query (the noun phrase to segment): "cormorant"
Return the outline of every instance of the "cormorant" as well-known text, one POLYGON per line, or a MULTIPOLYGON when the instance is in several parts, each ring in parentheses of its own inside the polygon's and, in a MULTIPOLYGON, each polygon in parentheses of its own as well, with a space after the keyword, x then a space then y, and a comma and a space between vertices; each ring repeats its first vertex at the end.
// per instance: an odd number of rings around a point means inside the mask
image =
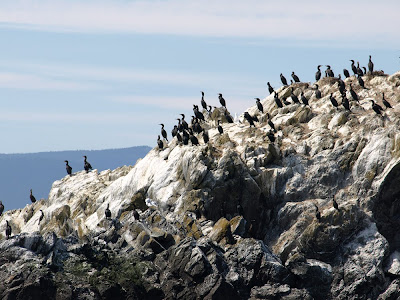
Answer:
POLYGON ((208 105, 208 107, 207 111, 209 115, 210 118, 212 114, 211 109, 212 111, 212 106, 208 105))
POLYGON ((294 103, 300 103, 300 102, 298 98, 293 92, 293 88, 291 88, 291 99, 292 99, 294 103))
POLYGON ((333 195, 332 199, 333 207, 337 210, 339 211, 338 203, 336 201, 333 195))
POLYGON ((372 109, 376 112, 374 113, 381 115, 381 111, 383 111, 383 108, 378 104, 377 104, 372 100, 370 100, 372 105, 372 109))
POLYGON ((183 129, 188 130, 188 124, 185 120, 185 115, 183 114, 179 114, 183 117, 182 118, 181 122, 183 129))
POLYGON ((204 93, 205 92, 201 91, 202 95, 201 102, 202 107, 206 110, 207 110, 207 105, 204 99, 204 93))
POLYGON ((30 189, 30 199, 32 203, 35 203, 36 202, 36 198, 34 197, 32 193, 32 189, 30 189))
POLYGON ((220 124, 220 120, 217 121, 218 126, 219 127, 217 127, 220 134, 223 134, 223 129, 221 125, 220 124))
POLYGON ((226 102, 221 93, 219 93, 219 100, 221 105, 226 108, 226 102))
POLYGON ((374 66, 374 65, 371 59, 371 55, 369 55, 369 59, 368 66, 369 72, 372 74, 374 66))
POLYGON ((280 75, 281 82, 284 83, 282 84, 286 86, 287 84, 288 86, 286 78, 284 77, 282 73, 280 75))
POLYGON ((291 102, 287 101, 287 97, 283 96, 282 100, 283 104, 288 105, 293 104, 291 102))
POLYGON ((304 92, 302 90, 301 95, 301 101, 302 101, 304 105, 309 106, 308 99, 304 96, 304 92))
POLYGON ((382 93, 382 101, 384 105, 387 109, 389 108, 393 108, 392 107, 388 101, 384 98, 384 93, 382 93))
POLYGON ((337 108, 338 107, 338 103, 334 97, 333 98, 333 93, 331 93, 330 96, 330 100, 333 106, 337 108))
POLYGON ((316 88, 315 95, 317 99, 321 99, 322 97, 321 90, 320 92, 318 84, 315 84, 316 88))
POLYGON ((163 146, 163 142, 160 138, 160 135, 158 135, 157 142, 159 149, 162 150, 164 145, 163 146))
POLYGON ((326 65, 327 69, 326 71, 325 71, 327 76, 330 77, 334 77, 334 74, 332 70, 331 69, 330 65, 326 65))
POLYGON ((166 141, 168 141, 167 136, 167 134, 164 128, 164 124, 158 124, 162 126, 161 130, 161 134, 166 141))
POLYGON ((202 128, 198 120, 199 119, 195 119, 195 121, 193 125, 193 127, 192 127, 194 132, 199 133, 202 131, 202 128))
POLYGON ((178 123, 177 127, 179 132, 182 132, 183 131, 183 127, 181 123, 181 121, 179 118, 175 120, 178 120, 178 123))
POLYGON ((362 75, 366 75, 367 74, 367 70, 366 67, 362 67, 363 71, 364 69, 364 74, 362 75))
POLYGON ((274 100, 276 104, 279 108, 282 108, 283 106, 281 101, 278 96, 278 95, 274 90, 274 100))
POLYGON ((203 131, 203 140, 206 145, 209 141, 209 137, 208 134, 205 130, 204 128, 203 131))
POLYGON ((192 133, 189 137, 192 144, 193 145, 199 145, 198 139, 197 139, 192 133))
POLYGON ((226 108, 224 111, 224 115, 228 123, 234 123, 233 119, 232 118, 228 112, 226 108))
POLYGON ((270 82, 267 82, 268 88, 268 89, 271 95, 274 91, 274 90, 270 84, 270 82))
POLYGON ((197 119, 198 118, 200 120, 205 121, 204 115, 200 112, 197 105, 193 105, 194 107, 193 106, 193 111, 197 119))
POLYGON ((43 219, 44 218, 44 214, 42 210, 40 210, 41 214, 39 218, 38 224, 40 224, 40 223, 43 219))
POLYGON ((343 80, 342 81, 341 76, 339 73, 338 78, 338 82, 339 90, 341 94, 344 94, 346 90, 345 89, 345 84, 343 80))
POLYGON ((11 235, 12 231, 11 227, 8 222, 8 220, 6 220, 6 238, 9 239, 11 235))
POLYGON ((189 134, 185 131, 183 131, 182 140, 184 145, 188 145, 189 139, 189 134))
POLYGON ((321 73, 320 69, 321 65, 318 65, 317 68, 318 69, 316 73, 315 74, 315 80, 318 81, 319 81, 321 77, 321 73))
POLYGON ((270 116, 268 112, 267 111, 266 115, 268 119, 268 125, 275 131, 273 132, 277 132, 277 131, 274 124, 273 123, 270 116))
POLYGON ((244 118, 250 123, 250 127, 253 126, 255 127, 255 125, 253 121, 253 117, 247 112, 244 112, 244 118))
POLYGON ((344 95, 342 95, 342 103, 341 103, 345 109, 350 111, 350 104, 346 96, 344 95))
POLYGON ((107 220, 111 219, 111 212, 109 208, 109 204, 108 202, 107 207, 105 210, 105 215, 106 219, 109 219, 107 220))
POLYGON ((294 72, 294 70, 291 75, 295 83, 296 82, 300 82, 299 78, 294 72))
POLYGON ((255 98, 256 100, 257 107, 259 111, 263 113, 263 105, 261 103, 259 98, 255 98))
POLYGON ((182 137, 178 131, 176 135, 178 141, 181 142, 182 142, 182 137))
POLYGON ((365 89, 364 82, 361 76, 358 76, 358 79, 357 77, 359 85, 363 88, 365 89))
POLYGON ((174 127, 171 132, 172 137, 175 137, 178 133, 178 126, 176 125, 174 125, 174 127))
POLYGON ((4 206, 1 200, 0 203, 0 216, 1 216, 4 210, 4 206))
POLYGON ((68 160, 63 161, 66 162, 66 170, 68 175, 71 175, 72 171, 72 167, 70 165, 69 167, 68 160))
POLYGON ((316 217, 319 222, 321 219, 321 215, 317 205, 313 204, 315 205, 316 213, 316 217))
POLYGON ((362 70, 359 65, 359 62, 357 62, 357 75, 359 76, 363 76, 364 75, 362 70))
POLYGON ((347 69, 343 69, 343 73, 346 78, 350 77, 349 71, 347 69))
POLYGON ((350 84, 350 89, 349 91, 352 97, 355 101, 359 101, 358 95, 356 93, 352 88, 351 82, 350 84))
POLYGON ((349 60, 353 63, 351 63, 351 68, 355 76, 356 74, 357 76, 357 67, 355 65, 355 61, 353 60, 349 60))
POLYGON ((90 172, 88 171, 93 169, 90 163, 88 162, 87 161, 87 156, 83 156, 84 158, 84 169, 86 172, 86 173, 90 172))
POLYGON ((268 139, 273 143, 275 142, 275 137, 273 132, 271 131, 270 130, 267 134, 268 139))

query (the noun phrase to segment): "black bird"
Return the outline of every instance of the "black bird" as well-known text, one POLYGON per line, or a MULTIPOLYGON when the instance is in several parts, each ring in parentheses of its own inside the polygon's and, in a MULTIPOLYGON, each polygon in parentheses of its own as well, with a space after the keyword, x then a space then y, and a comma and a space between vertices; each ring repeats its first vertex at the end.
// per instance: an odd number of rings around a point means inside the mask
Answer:
POLYGON ((369 72, 372 74, 374 67, 374 65, 371 59, 371 55, 369 55, 369 59, 368 66, 369 72))
POLYGON ((105 210, 105 215, 106 219, 109 219, 107 220, 111 219, 111 212, 109 208, 109 204, 108 202, 107 207, 105 210))
POLYGON ((351 68, 355 76, 356 74, 357 76, 357 67, 355 65, 355 61, 353 60, 349 60, 353 63, 351 63, 351 68))
POLYGON ((160 135, 158 135, 157 143, 160 150, 163 149, 163 145, 164 147, 163 142, 160 138, 160 135))
POLYGON ((282 81, 283 85, 288 85, 287 82, 286 78, 284 77, 282 73, 280 75, 281 83, 282 81))
POLYGON ((36 198, 34 197, 32 193, 32 189, 30 189, 30 199, 32 203, 35 203, 36 202, 36 198))
POLYGON ((207 105, 204 99, 204 93, 205 92, 201 91, 202 95, 201 102, 202 107, 206 110, 207 110, 207 105))
POLYGON ((255 127, 255 125, 253 121, 253 117, 247 112, 244 113, 244 118, 250 123, 250 127, 253 126, 255 127))
POLYGON ((359 101, 358 95, 356 93, 352 88, 352 86, 350 83, 350 89, 349 91, 352 97, 355 101, 359 101))
POLYGON ((198 120, 199 119, 195 119, 195 121, 192 127, 194 132, 199 133, 202 131, 202 128, 198 120))
POLYGON ((364 71, 364 75, 368 74, 367 73, 366 67, 362 67, 362 68, 364 71))
POLYGON ((338 107, 338 103, 335 98, 334 99, 332 92, 330 95, 330 100, 333 106, 337 108, 338 107))
POLYGON ((220 134, 223 134, 223 129, 221 125, 220 124, 220 120, 217 121, 218 126, 219 127, 217 127, 220 134))
POLYGON ((199 145, 198 139, 197 139, 192 133, 189 137, 192 144, 193 145, 199 145))
POLYGON ((171 132, 172 137, 175 137, 178 133, 178 126, 176 125, 174 125, 174 127, 171 132))
POLYGON ((283 105, 281 101, 278 96, 278 95, 274 90, 274 100, 276 104, 280 109, 281 107, 282 109, 283 105))
POLYGON ((204 128, 203 131, 203 140, 206 145, 209 141, 209 137, 208 134, 205 130, 204 128))
POLYGON ((293 92, 293 88, 291 88, 291 99, 292 99, 294 103, 300 103, 300 102, 298 98, 293 92))
POLYGON ((320 80, 321 76, 321 71, 320 69, 321 65, 318 65, 317 68, 318 69, 316 73, 315 74, 315 80, 318 81, 320 80))
POLYGON ((166 141, 168 141, 167 137, 167 133, 164 128, 164 124, 158 124, 162 126, 161 130, 161 134, 166 141))
POLYGON ((393 108, 392 107, 389 102, 385 99, 384 94, 383 92, 382 95, 382 101, 384 105, 387 109, 389 108, 393 108))
POLYGON ((270 116, 268 112, 267 111, 266 115, 268 119, 268 125, 272 128, 274 132, 278 132, 277 131, 274 124, 273 123, 270 116))
POLYGON ((42 210, 40 210, 41 214, 39 218, 38 224, 40 224, 40 223, 43 219, 44 218, 44 214, 42 210))
POLYGON ((321 215, 317 205, 313 204, 315 205, 316 213, 316 217, 319 222, 321 219, 321 215))
POLYGON ((316 98, 318 99, 322 98, 322 95, 320 89, 319 91, 319 87, 318 84, 315 84, 316 88, 315 93, 316 98))
POLYGON ((228 123, 234 123, 233 119, 232 118, 228 112, 226 108, 224 111, 224 115, 228 123))
POLYGON ((259 111, 263 113, 263 105, 261 103, 259 98, 254 98, 256 99, 256 103, 259 111))
POLYGON ((83 156, 84 158, 84 169, 86 172, 86 173, 90 172, 88 171, 93 169, 90 163, 88 162, 87 161, 87 156, 83 156))
POLYGON ((196 118, 200 120, 205 121, 205 119, 203 113, 200 112, 197 105, 193 105, 194 107, 193 106, 193 111, 195 115, 196 118))
POLYGON ((267 134, 268 139, 273 143, 275 142, 275 137, 273 132, 271 131, 270 130, 267 134))
POLYGON ((374 113, 381 115, 381 111, 383 111, 383 108, 378 104, 377 104, 372 100, 370 100, 372 105, 372 109, 376 112, 374 113))
POLYGON ((343 80, 342 81, 341 76, 339 73, 338 78, 338 82, 339 90, 341 94, 344 94, 346 90, 345 89, 345 84, 343 80))
POLYGON ((1 200, 0 203, 0 216, 1 216, 4 210, 4 206, 1 200))
POLYGON ((296 75, 295 74, 293 71, 291 75, 295 83, 296 82, 300 82, 299 77, 296 75))
POLYGON ((288 101, 287 102, 287 97, 283 96, 282 101, 282 103, 286 105, 290 105, 292 103, 288 101))
POLYGON ((181 122, 183 129, 188 130, 188 124, 185 120, 185 115, 183 114, 179 114, 183 117, 182 118, 181 122))
POLYGON ((332 200, 333 206, 338 212, 339 210, 338 203, 336 201, 333 195, 332 200))
POLYGON ((332 70, 331 69, 330 65, 326 65, 327 69, 326 71, 325 71, 327 76, 330 77, 334 77, 334 74, 332 70))
POLYGON ((359 76, 363 76, 364 75, 362 70, 359 65, 359 62, 357 62, 357 75, 359 76))
POLYGON ((358 76, 358 79, 357 77, 359 85, 363 88, 365 89, 364 82, 361 76, 358 76))
POLYGON ((350 104, 346 96, 344 95, 342 95, 342 103, 341 103, 345 109, 350 111, 350 104))
POLYGON ((211 117, 212 113, 211 109, 212 111, 212 106, 208 105, 208 109, 207 110, 209 117, 211 117))
POLYGON ((347 69, 343 69, 343 73, 346 78, 350 77, 349 71, 347 69))
POLYGON ((72 171, 72 167, 70 165, 69 167, 68 160, 65 160, 66 164, 66 170, 68 175, 71 175, 72 171))
POLYGON ((302 101, 304 105, 309 106, 308 99, 304 96, 304 92, 302 90, 301 95, 301 101, 302 101))
POLYGON ((11 227, 8 222, 8 220, 6 220, 6 233, 5 231, 6 235, 6 238, 9 239, 11 235, 12 231, 11 227))
POLYGON ((274 91, 274 90, 270 84, 270 82, 267 82, 268 88, 268 89, 271 95, 274 91))
POLYGON ((182 142, 182 137, 178 131, 176 135, 178 142, 182 142))
POLYGON ((222 106, 226 108, 226 102, 221 93, 219 93, 219 100, 222 106))
POLYGON ((188 145, 189 139, 189 134, 185 131, 183 131, 182 140, 184 145, 188 145))
POLYGON ((179 118, 175 120, 178 120, 178 123, 177 127, 179 132, 182 132, 183 131, 183 127, 181 123, 181 121, 179 118))

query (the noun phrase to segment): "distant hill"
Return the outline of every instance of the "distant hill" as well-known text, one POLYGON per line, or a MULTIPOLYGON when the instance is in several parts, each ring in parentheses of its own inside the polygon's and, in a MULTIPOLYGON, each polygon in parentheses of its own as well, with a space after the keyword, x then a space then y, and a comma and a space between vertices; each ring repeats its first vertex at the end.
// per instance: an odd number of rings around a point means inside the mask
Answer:
POLYGON ((32 187, 36 199, 47 198, 53 182, 66 176, 65 164, 64 160, 68 160, 74 172, 83 170, 83 155, 87 155, 89 164, 100 172, 107 169, 114 169, 120 166, 127 165, 134 165, 138 159, 143 157, 148 153, 151 148, 147 146, 134 147, 118 149, 96 150, 85 150, 67 151, 47 152, 20 154, 0 154, 0 200, 4 203, 6 210, 20 208, 24 207, 28 203, 30 203, 29 195, 29 191, 32 187))

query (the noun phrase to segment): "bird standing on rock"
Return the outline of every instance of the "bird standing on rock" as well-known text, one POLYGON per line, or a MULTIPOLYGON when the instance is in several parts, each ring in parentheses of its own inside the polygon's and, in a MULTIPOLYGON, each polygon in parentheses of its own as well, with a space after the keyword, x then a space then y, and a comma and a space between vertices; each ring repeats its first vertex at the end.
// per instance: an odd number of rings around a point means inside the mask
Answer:
POLYGON ((267 82, 268 89, 271 95, 273 93, 274 91, 274 90, 272 86, 271 87, 270 82, 267 82))
POLYGON ((295 83, 296 82, 300 82, 299 78, 293 71, 291 75, 295 83))
POLYGON ((326 65, 327 68, 325 72, 327 77, 334 77, 334 74, 332 70, 331 69, 330 65, 326 65))
POLYGON ((280 109, 281 107, 282 109, 283 105, 281 101, 278 96, 278 95, 274 90, 274 100, 276 104, 280 109))
POLYGON ((369 55, 369 59, 368 66, 369 72, 372 74, 374 67, 374 65, 371 59, 371 55, 369 55))
POLYGON ((304 92, 302 90, 301 95, 301 101, 302 101, 304 105, 309 106, 308 99, 304 96, 304 92))
POLYGON ((9 224, 8 220, 6 220, 6 233, 5 231, 6 235, 6 239, 9 239, 11 235, 12 231, 12 229, 10 225, 9 224))
POLYGON ((4 210, 4 206, 1 200, 0 203, 0 216, 1 216, 4 210))
POLYGON ((219 100, 221 105, 226 108, 226 102, 221 93, 219 93, 219 100))
POLYGON ((32 193, 32 189, 30 189, 30 199, 32 203, 35 203, 36 201, 36 199, 32 193))
POLYGON ((321 215, 317 205, 314 204, 316 211, 315 215, 318 221, 318 223, 321 219, 321 215))
POLYGON ((284 83, 282 84, 286 86, 287 84, 288 86, 286 78, 284 77, 282 73, 280 75, 281 82, 284 83))
POLYGON ((106 219, 109 219, 107 220, 111 219, 111 212, 109 208, 109 204, 108 202, 107 207, 105 210, 105 215, 106 219))
POLYGON ((220 124, 220 120, 218 120, 217 123, 218 124, 217 128, 220 134, 223 134, 223 129, 221 125, 220 124))
POLYGON ((42 210, 40 210, 41 214, 39 218, 38 224, 40 224, 40 223, 44 217, 44 214, 42 210))
POLYGON ((387 109, 389 108, 393 108, 392 107, 389 102, 385 99, 384 94, 383 92, 382 95, 382 101, 384 105, 387 109))
POLYGON ((167 133, 164 128, 164 124, 160 123, 162 124, 158 124, 162 126, 161 130, 161 134, 166 141, 168 141, 167 137, 167 133))
POLYGON ((316 73, 315 74, 315 80, 318 81, 320 80, 321 76, 321 71, 320 69, 321 65, 318 65, 317 68, 318 69, 316 73))
POLYGON ((158 136, 157 143, 160 150, 164 149, 163 148, 163 141, 161 140, 159 134, 158 136))
POLYGON ((350 83, 350 89, 349 91, 352 97, 355 101, 359 101, 358 95, 356 93, 352 88, 352 86, 350 83))
POLYGON ((261 103, 259 98, 255 98, 256 100, 257 107, 260 112, 263 113, 263 105, 261 103))
POLYGON ((72 173, 72 168, 73 167, 69 166, 68 160, 63 161, 66 163, 66 170, 68 175, 71 175, 72 173))
POLYGON ((338 107, 338 103, 335 98, 334 99, 332 92, 330 95, 330 100, 333 106, 337 108, 338 107))
POLYGON ((321 99, 322 97, 321 90, 320 92, 318 84, 315 84, 316 88, 315 93, 315 95, 317 99, 321 99))
POLYGON ((293 92, 293 88, 291 88, 291 95, 290 96, 294 103, 300 103, 300 102, 298 98, 293 92))
POLYGON ((357 77, 359 85, 364 89, 365 89, 364 82, 361 76, 358 76, 358 79, 357 77))
POLYGON ((278 132, 277 131, 274 124, 273 123, 271 119, 271 117, 269 113, 267 111, 266 115, 268 119, 268 125, 272 128, 274 132, 278 132))
POLYGON ((86 173, 90 172, 88 171, 93 169, 90 163, 88 162, 87 161, 87 156, 83 156, 84 158, 84 169, 86 172, 86 173))
POLYGON ((383 108, 378 104, 377 104, 372 100, 370 100, 372 105, 372 109, 376 112, 374 113, 381 115, 381 111, 383 111, 383 108))
POLYGON ((207 110, 207 105, 204 99, 204 93, 205 92, 201 91, 202 95, 201 102, 202 107, 206 110, 207 110))
POLYGON ((346 78, 350 77, 349 71, 347 69, 343 69, 343 73, 346 78))

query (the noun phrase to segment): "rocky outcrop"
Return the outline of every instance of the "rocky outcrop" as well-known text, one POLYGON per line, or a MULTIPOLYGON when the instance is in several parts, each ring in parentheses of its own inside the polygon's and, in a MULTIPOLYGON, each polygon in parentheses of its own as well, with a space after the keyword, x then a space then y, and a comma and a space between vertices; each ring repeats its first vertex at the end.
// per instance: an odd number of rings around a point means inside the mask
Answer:
MULTIPOLYGON (((399 296, 400 255, 398 230, 400 161, 399 130, 400 72, 390 76, 377 74, 364 76, 366 90, 359 87, 354 76, 345 80, 346 85, 352 83, 361 101, 351 101, 351 111, 333 107, 329 99, 329 94, 340 100, 336 78, 322 78, 318 84, 324 97, 317 100, 313 87, 306 83, 292 83, 293 92, 298 96, 303 91, 311 106, 291 104, 278 109, 271 94, 262 101, 264 111, 268 111, 277 130, 274 143, 268 136, 272 130, 265 115, 260 113, 255 106, 247 110, 252 115, 257 115, 260 122, 251 128, 242 115, 237 123, 223 123, 224 135, 218 134, 215 119, 222 119, 223 111, 217 108, 202 125, 207 129, 211 142, 196 146, 179 144, 174 138, 163 151, 155 148, 133 167, 122 167, 112 171, 77 173, 55 182, 47 200, 41 200, 20 210, 4 212, 0 220, 0 232, 5 233, 5 219, 12 225, 12 238, 0 240, 0 295, 6 299, 54 299, 370 299, 394 299, 399 296), (371 108, 370 99, 380 102, 382 91, 394 108, 377 115, 371 108), (107 205, 111 211, 111 220, 105 218, 107 205), (40 210, 44 211, 44 219, 39 223, 40 210), (333 207, 333 196, 338 204, 338 209, 333 207)), ((280 97, 290 97, 290 88, 282 87, 277 91, 280 97)))

